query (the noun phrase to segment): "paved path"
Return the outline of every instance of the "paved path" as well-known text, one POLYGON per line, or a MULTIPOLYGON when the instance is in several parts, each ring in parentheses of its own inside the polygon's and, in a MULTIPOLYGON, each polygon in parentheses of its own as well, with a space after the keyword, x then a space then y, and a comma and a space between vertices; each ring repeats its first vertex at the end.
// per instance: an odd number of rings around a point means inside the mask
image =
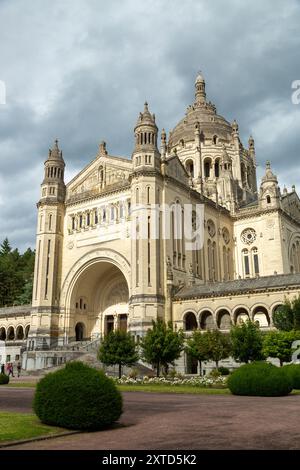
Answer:
MULTIPOLYGON (((119 421, 122 426, 101 432, 85 433, 15 446, 10 449, 148 449, 300 449, 300 395, 276 398, 240 397, 226 395, 195 395, 155 394, 140 392, 125 392, 124 397, 124 413, 119 421)), ((0 409, 29 411, 33 390, 0 388, 0 409)))

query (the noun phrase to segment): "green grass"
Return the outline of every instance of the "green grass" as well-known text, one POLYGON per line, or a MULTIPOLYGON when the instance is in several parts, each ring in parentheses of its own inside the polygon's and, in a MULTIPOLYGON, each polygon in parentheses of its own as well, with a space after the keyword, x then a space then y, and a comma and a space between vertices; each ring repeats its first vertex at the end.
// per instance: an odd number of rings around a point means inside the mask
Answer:
POLYGON ((9 385, 3 385, 3 387, 16 388, 34 388, 36 387, 36 383, 30 382, 17 382, 19 383, 14 382, 12 383, 7 384, 9 385))
POLYGON ((0 443, 18 440, 28 439, 43 436, 56 435, 66 431, 64 429, 45 425, 41 423, 37 417, 33 414, 15 413, 0 411, 0 443))
POLYGON ((118 385, 118 389, 123 392, 128 391, 150 392, 157 393, 166 393, 189 394, 200 394, 205 395, 226 394, 230 394, 229 389, 225 388, 217 388, 201 387, 185 385, 175 385, 177 386, 155 384, 139 385, 135 385, 129 384, 127 385, 118 385))

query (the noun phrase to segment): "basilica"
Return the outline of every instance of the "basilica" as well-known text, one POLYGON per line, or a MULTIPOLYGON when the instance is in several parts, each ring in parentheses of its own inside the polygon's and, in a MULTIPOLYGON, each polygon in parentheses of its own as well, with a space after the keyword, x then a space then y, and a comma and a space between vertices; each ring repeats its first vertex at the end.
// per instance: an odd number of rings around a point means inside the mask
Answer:
MULTIPOLYGON (((265 162, 265 174, 259 183, 256 174, 257 164, 254 139, 250 136, 246 146, 241 142, 238 123, 228 121, 218 113, 215 105, 207 99, 204 78, 200 73, 195 80, 195 98, 180 121, 168 135, 164 129, 159 132, 154 115, 146 102, 134 127, 132 156, 113 156, 105 142, 101 142, 93 160, 69 182, 65 183, 64 172, 68 160, 56 140, 46 159, 37 216, 36 256, 32 305, 0 309, 0 338, 14 354, 19 343, 24 368, 31 370, 49 367, 55 363, 54 358, 64 361, 77 344, 86 347, 99 343, 104 335, 116 328, 127 330, 139 341, 157 317, 172 322, 176 329, 182 328, 188 336, 192 330, 217 328, 226 333, 231 325, 249 318, 258 322, 262 329, 273 328, 273 313, 286 299, 292 299, 300 293, 300 201, 294 187, 281 190, 270 162, 265 162), (202 208, 201 243, 190 246, 186 241, 185 207, 202 208)), ((187 373, 191 372, 189 362, 183 354, 177 368, 187 373)))

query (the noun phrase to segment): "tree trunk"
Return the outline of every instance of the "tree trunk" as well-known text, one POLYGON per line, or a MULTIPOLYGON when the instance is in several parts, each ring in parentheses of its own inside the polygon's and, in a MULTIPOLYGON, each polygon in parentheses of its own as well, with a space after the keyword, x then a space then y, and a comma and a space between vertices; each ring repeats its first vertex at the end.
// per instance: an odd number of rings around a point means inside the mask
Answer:
POLYGON ((160 373, 160 362, 158 362, 157 365, 157 377, 159 377, 160 373))
POLYGON ((121 379, 122 373, 122 366, 120 362, 119 364, 119 379, 121 379))
POLYGON ((199 371, 201 378, 202 376, 202 361, 199 360, 199 371))
POLYGON ((216 364, 216 369, 218 370, 219 365, 219 361, 216 360, 215 362, 216 364))
POLYGON ((284 366, 283 365, 283 360, 281 359, 279 359, 280 363, 280 367, 284 366))

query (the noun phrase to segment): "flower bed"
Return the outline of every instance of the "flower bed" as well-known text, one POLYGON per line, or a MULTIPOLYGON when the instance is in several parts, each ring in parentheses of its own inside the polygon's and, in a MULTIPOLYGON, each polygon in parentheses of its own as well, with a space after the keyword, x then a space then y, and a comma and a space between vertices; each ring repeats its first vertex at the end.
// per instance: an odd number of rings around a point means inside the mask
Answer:
POLYGON ((121 379, 114 379, 117 384, 122 385, 161 385, 176 386, 185 385, 199 387, 208 387, 217 388, 215 387, 225 388, 227 385, 227 377, 222 376, 215 378, 207 376, 200 377, 180 378, 152 377, 150 378, 146 376, 142 378, 131 378, 123 375, 121 379))

